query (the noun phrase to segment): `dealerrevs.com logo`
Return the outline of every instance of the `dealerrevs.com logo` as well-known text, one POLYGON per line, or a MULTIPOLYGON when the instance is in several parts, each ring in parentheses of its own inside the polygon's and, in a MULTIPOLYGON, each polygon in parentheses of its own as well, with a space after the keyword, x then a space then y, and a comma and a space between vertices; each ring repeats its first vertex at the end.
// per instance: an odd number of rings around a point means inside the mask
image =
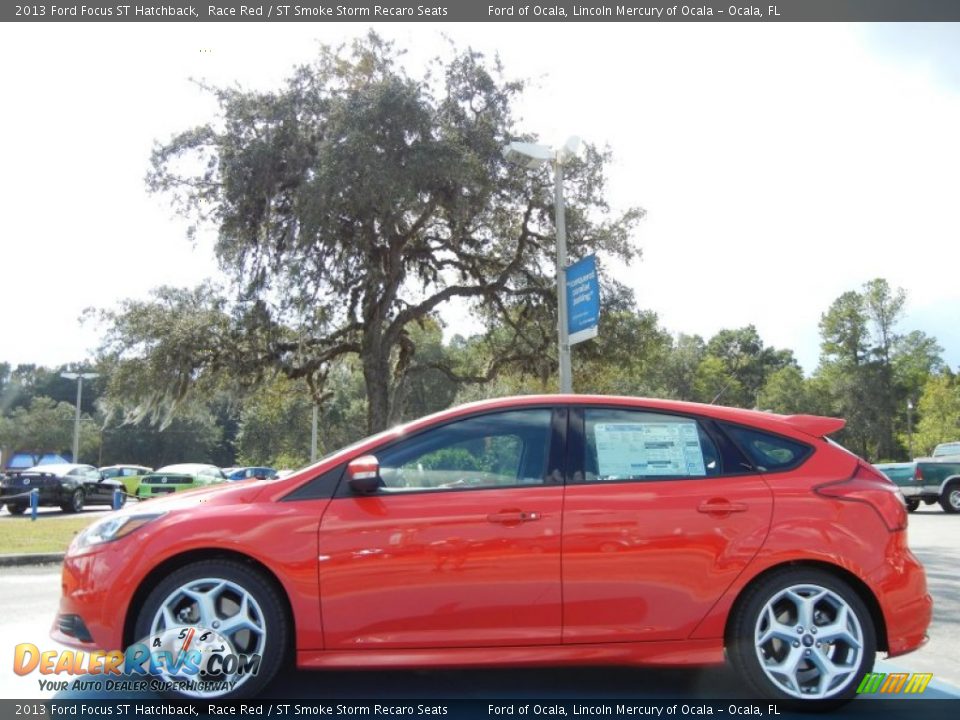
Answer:
POLYGON ((42 651, 35 645, 26 642, 15 646, 14 672, 21 676, 36 672, 44 676, 59 676, 56 680, 48 677, 39 679, 40 689, 51 691, 71 690, 137 692, 175 692, 187 696, 214 698, 231 692, 259 672, 262 659, 259 653, 248 654, 235 652, 230 642, 214 630, 195 626, 175 626, 129 646, 125 651, 42 651))

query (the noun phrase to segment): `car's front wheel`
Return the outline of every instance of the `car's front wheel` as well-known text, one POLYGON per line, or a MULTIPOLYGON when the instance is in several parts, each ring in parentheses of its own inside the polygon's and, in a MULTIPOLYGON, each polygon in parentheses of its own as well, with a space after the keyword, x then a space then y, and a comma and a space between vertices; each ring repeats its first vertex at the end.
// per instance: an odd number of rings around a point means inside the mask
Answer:
POLYGON ((728 653, 732 663, 753 689, 763 696, 802 705, 812 700, 835 704, 852 699, 863 676, 872 670, 876 652, 876 634, 872 619, 864 602, 847 583, 822 570, 803 568, 788 568, 773 573, 748 589, 734 611, 728 636, 728 653))
POLYGON ((23 504, 14 503, 12 504, 8 504, 7 507, 8 512, 12 515, 21 515, 27 510, 27 506, 23 504))
POLYGON ((196 665, 199 671, 169 669, 161 673, 161 679, 170 682, 171 694, 194 699, 233 699, 253 696, 269 683, 286 658, 288 649, 289 620, 282 600, 276 588, 263 574, 243 563, 232 560, 207 560, 189 564, 168 575, 149 594, 137 618, 135 629, 137 641, 151 640, 150 645, 159 637, 187 635, 203 641, 208 635, 223 640, 218 647, 193 646, 198 652, 196 665))
POLYGON ((70 494, 65 502, 60 505, 62 511, 66 513, 78 513, 82 511, 84 507, 84 498, 83 491, 79 488, 75 488, 70 494))

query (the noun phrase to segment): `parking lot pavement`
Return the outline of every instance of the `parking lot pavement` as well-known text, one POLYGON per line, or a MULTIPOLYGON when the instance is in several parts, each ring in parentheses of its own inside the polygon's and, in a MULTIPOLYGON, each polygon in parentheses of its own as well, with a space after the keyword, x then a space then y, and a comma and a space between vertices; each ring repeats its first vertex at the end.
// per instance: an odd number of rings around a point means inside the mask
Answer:
POLYGON ((943 512, 938 505, 924 506, 909 518, 908 534, 910 547, 925 566, 929 590, 934 599, 933 620, 929 633, 930 641, 918 651, 894 660, 897 664, 916 672, 931 672, 936 678, 960 687, 960 668, 957 663, 960 632, 960 526, 960 514, 951 515, 943 512))
MULTIPOLYGON (((371 681, 371 672, 287 672, 269 688, 267 698, 401 698, 405 697, 470 698, 718 698, 740 698, 749 696, 728 666, 674 670, 618 668, 573 668, 551 669, 375 672, 376 682, 371 681)), ((955 572, 960 560, 960 515, 949 516, 936 509, 923 510, 910 516, 910 545, 926 566, 931 592, 934 597, 934 614, 929 643, 919 651, 887 661, 878 656, 877 672, 930 672, 935 677, 927 692, 915 698, 960 697, 960 672, 956 665, 956 639, 960 623, 960 573, 955 572)), ((10 672, 13 649, 17 643, 32 642, 42 650, 63 650, 47 637, 57 608, 59 595, 59 567, 53 566, 14 568, 0 568, 0 698, 117 699, 117 693, 40 690, 37 673, 21 677, 10 672)))
MULTIPOLYGON (((80 517, 93 519, 111 511, 110 507, 102 505, 98 505, 85 508, 79 513, 66 513, 57 507, 38 507, 38 520, 72 519, 80 517)), ((0 522, 30 519, 30 513, 29 509, 23 515, 12 515, 4 508, 0 513, 0 522)), ((1 547, 0 552, 4 552, 1 547)))

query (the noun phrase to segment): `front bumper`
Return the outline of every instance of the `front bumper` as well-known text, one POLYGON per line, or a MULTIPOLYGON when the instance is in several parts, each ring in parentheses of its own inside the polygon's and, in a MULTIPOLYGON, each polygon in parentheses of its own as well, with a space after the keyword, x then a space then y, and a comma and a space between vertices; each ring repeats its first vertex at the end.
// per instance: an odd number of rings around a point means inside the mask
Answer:
POLYGON ((135 579, 125 570, 129 564, 129 555, 135 551, 128 540, 120 540, 77 554, 67 553, 62 566, 61 581, 62 591, 59 608, 50 631, 51 639, 68 646, 88 650, 122 650, 125 613, 135 588, 135 579))

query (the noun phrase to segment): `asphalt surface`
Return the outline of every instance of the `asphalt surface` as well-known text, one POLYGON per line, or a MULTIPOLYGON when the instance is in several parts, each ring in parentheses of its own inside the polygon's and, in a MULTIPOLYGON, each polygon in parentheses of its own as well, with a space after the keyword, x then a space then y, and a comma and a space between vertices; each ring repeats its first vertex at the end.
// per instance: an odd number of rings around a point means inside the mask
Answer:
MULTIPOLYGON (((664 698, 717 699, 750 697, 738 678, 727 666, 673 670, 629 668, 582 668, 438 671, 286 672, 270 687, 264 699, 308 699, 493 698, 516 699, 664 698)), ((933 672, 935 680, 923 697, 960 697, 960 671, 956 647, 960 614, 960 516, 948 516, 935 506, 910 515, 910 545, 926 566, 935 604, 930 643, 918 651, 886 662, 879 655, 877 672, 933 672)), ((41 689, 37 672, 20 678, 11 672, 13 649, 17 643, 30 642, 42 650, 65 649, 48 640, 48 631, 57 609, 60 590, 58 566, 0 568, 0 699, 116 699, 117 693, 41 689)))
MULTIPOLYGON (((94 519, 111 511, 109 506, 99 504, 87 506, 79 513, 65 513, 58 507, 38 507, 38 520, 44 520, 71 519, 80 517, 94 519)), ((17 521, 30 518, 30 512, 29 507, 24 514, 15 516, 10 514, 5 507, 0 513, 0 522, 17 521)))

